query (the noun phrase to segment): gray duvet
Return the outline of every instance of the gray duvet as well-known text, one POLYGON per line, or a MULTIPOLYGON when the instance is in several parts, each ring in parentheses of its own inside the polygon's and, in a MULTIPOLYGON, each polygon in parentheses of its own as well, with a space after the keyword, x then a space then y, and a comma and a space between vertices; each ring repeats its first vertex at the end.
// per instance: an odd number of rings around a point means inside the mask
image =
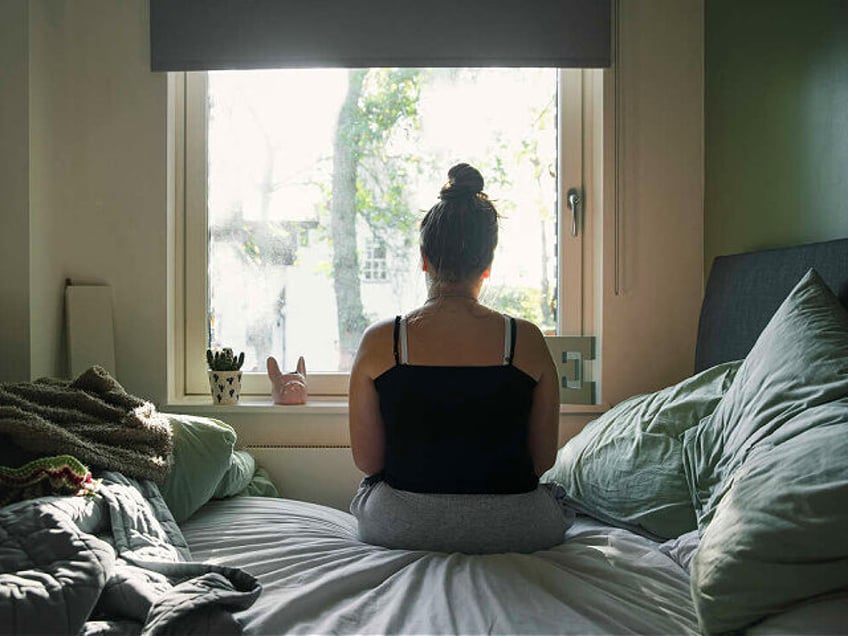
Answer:
POLYGON ((96 497, 46 497, 0 508, 0 624, 5 632, 42 634, 152 634, 241 633, 241 627, 230 612, 250 607, 262 590, 254 577, 239 569, 192 561, 187 544, 154 483, 146 481, 138 482, 119 473, 106 472, 96 497))

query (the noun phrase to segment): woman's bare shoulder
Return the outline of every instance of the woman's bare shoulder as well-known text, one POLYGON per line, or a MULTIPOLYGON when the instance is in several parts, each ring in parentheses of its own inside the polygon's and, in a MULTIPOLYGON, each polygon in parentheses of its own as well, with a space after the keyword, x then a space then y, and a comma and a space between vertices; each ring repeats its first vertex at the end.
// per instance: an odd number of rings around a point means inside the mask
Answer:
POLYGON ((372 378, 377 377, 393 363, 393 345, 395 318, 391 317, 375 322, 366 329, 362 337, 357 353, 355 365, 372 378))
POLYGON ((544 337, 540 329, 536 324, 528 320, 521 318, 515 318, 517 337, 523 337, 537 344, 544 344, 544 337))
POLYGON ((383 319, 371 324, 365 331, 363 337, 363 341, 367 338, 371 339, 383 337, 386 333, 393 334, 396 317, 391 317, 383 319))
POLYGON ((531 375, 537 379, 550 368, 551 360, 550 354, 542 332, 535 323, 521 318, 516 318, 516 336, 514 365, 524 369, 531 375))

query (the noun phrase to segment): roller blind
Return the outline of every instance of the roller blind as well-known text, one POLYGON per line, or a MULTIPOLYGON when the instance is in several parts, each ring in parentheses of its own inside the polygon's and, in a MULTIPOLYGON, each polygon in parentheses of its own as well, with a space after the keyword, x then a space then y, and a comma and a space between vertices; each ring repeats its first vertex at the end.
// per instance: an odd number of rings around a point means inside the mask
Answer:
POLYGON ((150 0, 151 69, 161 71, 320 67, 423 67, 482 66, 605 67, 610 65, 610 0, 150 0))

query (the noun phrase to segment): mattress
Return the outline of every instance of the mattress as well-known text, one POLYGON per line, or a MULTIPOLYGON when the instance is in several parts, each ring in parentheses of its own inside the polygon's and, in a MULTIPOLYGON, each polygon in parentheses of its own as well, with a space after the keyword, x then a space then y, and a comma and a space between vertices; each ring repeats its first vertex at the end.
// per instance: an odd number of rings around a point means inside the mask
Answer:
POLYGON ((610 527, 580 516, 559 547, 531 554, 466 555, 387 549, 364 544, 356 539, 356 523, 352 515, 320 505, 284 499, 245 497, 210 502, 182 526, 194 559, 247 569, 263 584, 263 593, 252 607, 236 614, 248 633, 276 633, 553 634, 698 633, 697 621, 690 595, 688 573, 655 542, 625 530, 610 527))

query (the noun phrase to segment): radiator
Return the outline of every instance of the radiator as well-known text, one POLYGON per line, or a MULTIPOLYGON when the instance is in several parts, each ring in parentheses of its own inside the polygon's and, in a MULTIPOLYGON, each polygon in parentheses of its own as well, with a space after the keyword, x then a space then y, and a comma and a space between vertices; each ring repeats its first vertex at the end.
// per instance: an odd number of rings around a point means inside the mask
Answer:
POLYGON ((364 475, 354 465, 350 447, 249 445, 245 447, 255 458, 258 465, 267 471, 283 497, 326 505, 347 512, 352 497, 364 475))

